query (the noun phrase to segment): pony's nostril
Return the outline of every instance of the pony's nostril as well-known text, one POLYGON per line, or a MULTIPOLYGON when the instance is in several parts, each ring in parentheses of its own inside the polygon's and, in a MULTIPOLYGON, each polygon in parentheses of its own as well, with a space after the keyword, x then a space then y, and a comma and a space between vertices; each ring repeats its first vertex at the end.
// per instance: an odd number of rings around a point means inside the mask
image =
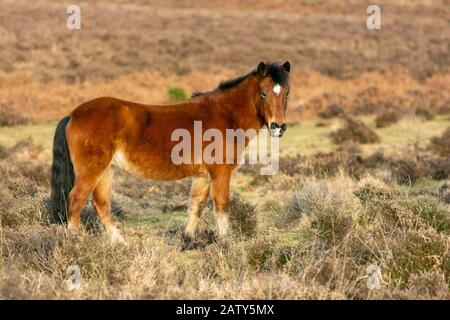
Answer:
POLYGON ((281 124, 279 124, 275 122, 271 122, 269 126, 270 129, 283 129, 287 126, 286 125, 285 123, 281 124))
POLYGON ((287 127, 286 123, 282 123, 280 124, 275 122, 271 122, 269 125, 269 128, 271 132, 272 136, 279 137, 281 137, 286 129, 287 127))

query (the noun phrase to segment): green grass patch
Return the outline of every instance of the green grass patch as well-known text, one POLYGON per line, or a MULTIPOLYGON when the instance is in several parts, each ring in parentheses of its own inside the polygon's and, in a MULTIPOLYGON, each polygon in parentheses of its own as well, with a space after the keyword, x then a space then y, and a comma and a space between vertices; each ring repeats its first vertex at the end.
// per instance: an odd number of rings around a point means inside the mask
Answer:
POLYGON ((438 192, 439 188, 441 187, 442 183, 436 180, 427 178, 422 178, 417 181, 408 188, 411 193, 416 194, 414 193, 419 193, 425 191, 433 191, 438 192))
POLYGON ((415 214, 420 217, 423 221, 438 231, 446 234, 450 234, 450 210, 447 209, 442 205, 435 199, 431 197, 425 196, 419 196, 419 197, 411 199, 406 202, 406 206, 415 214))
POLYGON ((170 86, 168 89, 168 94, 172 102, 182 102, 187 100, 188 98, 188 96, 184 88, 174 86, 170 86))
POLYGON ((415 274, 419 274, 435 270, 443 272, 446 278, 448 284, 450 280, 450 258, 448 254, 448 249, 445 244, 438 238, 434 236, 428 237, 416 232, 409 232, 403 240, 398 243, 393 255, 394 257, 390 264, 390 273, 393 278, 403 284, 407 283, 411 275, 415 274))
POLYGON ((125 217, 125 226, 132 227, 145 226, 145 228, 151 229, 157 232, 160 231, 166 231, 170 226, 177 225, 182 225, 185 221, 187 216, 185 211, 178 211, 176 212, 167 213, 155 212, 151 212, 141 215, 131 215, 125 217))
POLYGON ((294 155, 299 153, 304 154, 310 154, 321 151, 326 152, 332 150, 334 146, 331 142, 328 136, 330 129, 329 127, 317 127, 317 121, 309 120, 303 122, 299 125, 289 126, 284 136, 280 140, 280 151, 281 155, 294 155))
POLYGON ((52 148, 54 131, 55 131, 57 123, 55 120, 51 122, 44 122, 35 124, 27 125, 23 125, 12 127, 0 127, 0 144, 7 147, 11 147, 15 145, 18 141, 27 139, 31 137, 33 142, 34 143, 43 146, 45 150, 49 152, 52 148))

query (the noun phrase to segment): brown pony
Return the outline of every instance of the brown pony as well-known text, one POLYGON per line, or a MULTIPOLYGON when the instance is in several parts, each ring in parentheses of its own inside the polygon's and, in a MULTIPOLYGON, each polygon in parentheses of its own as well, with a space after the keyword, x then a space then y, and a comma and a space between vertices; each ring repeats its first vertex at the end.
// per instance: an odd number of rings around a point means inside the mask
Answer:
POLYGON ((225 133, 225 129, 260 130, 265 124, 273 136, 281 136, 286 129, 285 114, 289 89, 290 62, 282 64, 268 63, 261 62, 255 70, 246 75, 220 84, 218 88, 210 92, 195 94, 188 102, 172 105, 145 105, 107 97, 98 98, 80 105, 71 114, 60 121, 55 132, 53 151, 52 178, 52 219, 56 222, 67 222, 69 230, 78 230, 80 225, 80 213, 88 196, 92 193, 95 210, 112 243, 125 242, 119 231, 113 223, 110 206, 111 183, 112 179, 111 170, 113 159, 117 159, 130 171, 148 178, 160 180, 172 180, 193 177, 185 234, 192 238, 195 234, 199 220, 210 191, 213 202, 219 237, 226 236, 229 228, 228 215, 230 176, 238 164, 237 159, 232 163, 227 162, 210 164, 204 162, 174 164, 171 158, 171 152, 177 142, 170 138, 175 129, 183 128, 193 134, 194 121, 202 121, 202 131, 213 127, 225 133))

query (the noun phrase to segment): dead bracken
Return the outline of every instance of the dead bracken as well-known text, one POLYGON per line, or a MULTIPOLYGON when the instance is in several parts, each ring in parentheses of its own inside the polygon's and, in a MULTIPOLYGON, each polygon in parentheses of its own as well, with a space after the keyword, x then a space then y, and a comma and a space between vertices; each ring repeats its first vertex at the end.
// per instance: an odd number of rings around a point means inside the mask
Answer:
POLYGON ((330 134, 330 138, 334 143, 339 144, 351 140, 362 144, 375 143, 380 142, 380 139, 376 133, 366 125, 362 121, 350 116, 346 116, 344 119, 344 127, 330 134))

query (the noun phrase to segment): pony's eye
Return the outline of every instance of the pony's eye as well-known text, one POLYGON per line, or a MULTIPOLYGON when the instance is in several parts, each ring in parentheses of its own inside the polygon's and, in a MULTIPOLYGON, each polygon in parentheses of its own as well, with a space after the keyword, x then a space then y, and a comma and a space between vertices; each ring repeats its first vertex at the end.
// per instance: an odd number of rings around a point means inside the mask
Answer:
POLYGON ((266 98, 267 96, 265 92, 263 91, 261 91, 261 96, 262 98, 266 98))
POLYGON ((285 96, 288 97, 289 95, 289 91, 287 91, 285 96))

